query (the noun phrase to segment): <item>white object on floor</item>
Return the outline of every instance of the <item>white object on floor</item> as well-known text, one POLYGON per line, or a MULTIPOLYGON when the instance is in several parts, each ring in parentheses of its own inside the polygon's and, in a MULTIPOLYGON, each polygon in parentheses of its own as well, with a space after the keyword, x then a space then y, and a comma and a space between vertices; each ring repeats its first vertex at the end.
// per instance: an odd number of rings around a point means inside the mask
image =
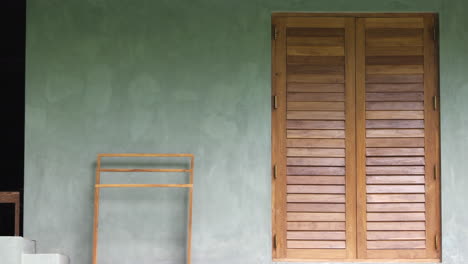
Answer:
POLYGON ((23 264, 69 264, 69 258, 66 256, 58 254, 23 254, 22 263, 23 264))
POLYGON ((3 264, 22 264, 22 254, 35 254, 35 242, 31 240, 26 239, 22 237, 15 237, 5 236, 0 238, 0 262, 3 264))

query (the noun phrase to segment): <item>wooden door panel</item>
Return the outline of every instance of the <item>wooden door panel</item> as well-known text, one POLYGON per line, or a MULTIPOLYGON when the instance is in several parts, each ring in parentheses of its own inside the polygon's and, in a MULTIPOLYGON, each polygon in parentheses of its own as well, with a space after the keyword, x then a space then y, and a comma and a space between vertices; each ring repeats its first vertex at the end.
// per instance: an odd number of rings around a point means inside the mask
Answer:
POLYGON ((272 111, 273 123, 282 124, 273 131, 274 137, 281 135, 285 143, 282 150, 273 154, 273 161, 277 166, 277 178, 274 182, 276 192, 275 197, 275 223, 282 222, 274 229, 277 239, 274 254, 276 258, 293 258, 299 256, 311 259, 321 256, 356 258, 355 236, 354 173, 354 139, 354 84, 354 29, 355 25, 354 18, 279 18, 275 21, 278 37, 274 42, 275 58, 281 57, 281 64, 275 64, 273 70, 275 75, 273 93, 277 96, 278 108, 272 111), (281 226, 288 227, 282 230, 281 226))
POLYGON ((435 66, 434 51, 434 41, 429 34, 434 26, 432 16, 423 16, 412 18, 358 18, 357 23, 357 96, 357 117, 358 189, 358 258, 394 259, 435 258, 439 256, 435 243, 439 223, 437 211, 438 206, 437 181, 434 177, 434 171, 437 167, 438 146, 433 146, 437 137, 437 112, 433 107, 432 97, 436 95, 434 70, 435 66))

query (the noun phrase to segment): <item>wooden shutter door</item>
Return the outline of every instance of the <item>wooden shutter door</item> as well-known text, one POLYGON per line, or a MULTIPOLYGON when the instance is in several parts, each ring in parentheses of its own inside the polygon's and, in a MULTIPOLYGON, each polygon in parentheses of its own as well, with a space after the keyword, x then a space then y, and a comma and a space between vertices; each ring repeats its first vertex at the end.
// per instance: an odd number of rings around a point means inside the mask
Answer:
POLYGON ((273 179, 273 255, 276 260, 299 259, 336 259, 355 258, 356 251, 355 244, 356 209, 355 198, 355 92, 355 18, 313 17, 274 17, 273 21, 274 29, 272 45, 273 54, 272 83, 273 104, 272 117, 272 160, 275 177, 273 179))
POLYGON ((437 95, 437 85, 434 32, 434 17, 430 14, 417 17, 387 18, 357 18, 357 45, 356 59, 357 87, 357 137, 358 217, 358 259, 435 259, 440 257, 440 242, 438 238, 440 224, 438 171, 439 149, 439 125, 437 105, 433 98, 437 95))

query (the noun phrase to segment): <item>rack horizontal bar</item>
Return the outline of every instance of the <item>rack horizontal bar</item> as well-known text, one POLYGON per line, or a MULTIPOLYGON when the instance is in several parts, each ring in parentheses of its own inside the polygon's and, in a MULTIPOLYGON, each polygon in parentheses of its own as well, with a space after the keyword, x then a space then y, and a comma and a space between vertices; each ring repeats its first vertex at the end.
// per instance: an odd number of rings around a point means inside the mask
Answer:
POLYGON ((95 187, 98 188, 139 188, 158 187, 179 188, 192 188, 194 184, 96 184, 95 187))
POLYGON ((98 171, 103 172, 190 172, 193 170, 189 169, 101 169, 98 171))
POLYGON ((109 153, 101 153, 103 154, 98 154, 98 157, 194 157, 194 155, 192 154, 147 154, 129 153, 124 153, 126 154, 118 153, 113 153, 115 154, 109 153))

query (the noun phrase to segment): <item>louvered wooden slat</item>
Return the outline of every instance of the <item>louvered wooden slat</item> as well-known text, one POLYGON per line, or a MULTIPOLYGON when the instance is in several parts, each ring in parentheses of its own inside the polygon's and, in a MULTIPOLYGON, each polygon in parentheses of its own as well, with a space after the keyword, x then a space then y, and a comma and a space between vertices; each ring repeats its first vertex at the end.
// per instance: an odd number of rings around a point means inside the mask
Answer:
POLYGON ((293 240, 345 240, 345 232, 303 232, 291 231, 287 233, 287 238, 293 240))
MULTIPOLYGON (((291 92, 295 92, 316 93, 343 93, 344 91, 344 84, 333 84, 327 83, 323 84, 311 83, 297 83, 292 82, 288 83, 288 91, 291 92)), ((321 65, 311 64, 310 65, 320 66, 321 65)), ((339 68, 343 67, 340 64, 339 68)), ((337 66, 333 65, 331 65, 335 67, 337 66)), ((300 66, 304 66, 302 65, 297 65, 300 66)), ((289 103, 288 106, 290 106, 289 103)), ((310 64, 305 64, 308 65, 310 64)))
POLYGON ((305 203, 288 203, 287 206, 287 211, 290 212, 341 212, 345 213, 345 204, 337 204, 305 203))
POLYGON ((288 222, 287 225, 287 230, 290 231, 344 231, 345 229, 345 222, 288 222))
POLYGON ((345 195, 337 194, 288 194, 287 197, 287 202, 294 203, 344 203, 345 201, 345 195))
POLYGON ((295 148, 291 147, 287 149, 287 156, 290 157, 298 156, 311 157, 345 157, 345 151, 344 149, 322 148, 295 148))
POLYGON ((287 176, 287 183, 290 184, 313 184, 334 185, 338 185, 345 184, 345 177, 343 176, 287 176))
POLYGON ((344 121, 315 121, 291 120, 287 120, 287 128, 290 129, 344 129, 344 121))
POLYGON ((380 204, 367 204, 367 211, 370 212, 424 212, 425 210, 425 204, 423 203, 399 203, 395 204, 389 203, 382 203, 380 204))
POLYGON ((287 110, 297 110, 301 111, 302 110, 329 111, 343 111, 344 109, 344 103, 342 102, 290 102, 289 101, 287 110))
POLYGON ((287 158, 287 165, 296 166, 345 166, 345 159, 343 158, 287 158))
POLYGON ((290 138, 345 138, 345 132, 342 130, 288 130, 287 133, 287 137, 290 138))

